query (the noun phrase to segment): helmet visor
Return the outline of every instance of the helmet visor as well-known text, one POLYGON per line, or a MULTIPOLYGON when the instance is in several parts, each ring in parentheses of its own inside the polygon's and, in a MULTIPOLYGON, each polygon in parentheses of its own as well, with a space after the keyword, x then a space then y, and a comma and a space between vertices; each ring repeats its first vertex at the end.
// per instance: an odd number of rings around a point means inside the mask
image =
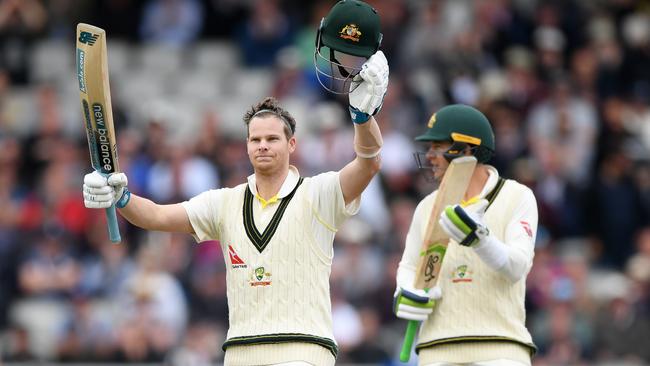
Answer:
POLYGON ((418 151, 413 153, 417 166, 419 169, 420 174, 427 182, 431 183, 435 183, 435 175, 434 168, 427 156, 427 151, 418 151))
POLYGON ((425 151, 418 151, 413 153, 417 166, 420 169, 431 170, 433 167, 427 156, 427 152, 425 151))
POLYGON ((347 94, 351 91, 350 86, 353 80, 359 73, 362 69, 362 65, 368 60, 364 57, 351 55, 338 51, 326 46, 321 45, 314 51, 314 65, 318 82, 327 90, 335 94, 347 94))

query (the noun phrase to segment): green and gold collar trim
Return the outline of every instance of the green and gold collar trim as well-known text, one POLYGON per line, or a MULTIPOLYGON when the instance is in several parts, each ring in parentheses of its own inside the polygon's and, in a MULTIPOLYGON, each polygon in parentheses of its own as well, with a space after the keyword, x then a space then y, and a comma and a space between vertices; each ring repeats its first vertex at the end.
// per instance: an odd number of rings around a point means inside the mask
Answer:
POLYGON ((492 191, 487 194, 485 198, 489 203, 486 209, 489 208, 496 198, 500 191, 503 187, 505 183, 505 179, 501 177, 499 177, 497 182, 495 186, 492 190, 492 191))
POLYGON ((260 253, 263 251, 270 241, 278 227, 280 222, 287 207, 298 188, 303 183, 303 178, 299 178, 298 182, 290 194, 283 198, 282 198, 278 208, 263 233, 260 233, 254 223, 253 208, 254 196, 248 188, 245 189, 245 193, 243 209, 243 221, 245 230, 248 237, 260 253))

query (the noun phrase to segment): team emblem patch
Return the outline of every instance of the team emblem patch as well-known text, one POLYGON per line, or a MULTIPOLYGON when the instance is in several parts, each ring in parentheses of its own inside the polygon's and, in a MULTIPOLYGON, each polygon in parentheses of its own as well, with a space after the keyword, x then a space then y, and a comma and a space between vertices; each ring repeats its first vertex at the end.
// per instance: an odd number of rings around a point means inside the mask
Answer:
POLYGON ((254 287, 259 286, 268 286, 272 284, 271 277, 271 273, 266 270, 264 266, 259 266, 254 269, 251 273, 250 279, 249 281, 250 285, 254 287))
POLYGON ((348 24, 343 27, 339 33, 340 38, 347 39, 358 43, 362 34, 359 30, 356 24, 348 24))
POLYGON ((461 265, 452 271, 452 282, 454 283, 465 282, 471 282, 473 281, 472 277, 473 273, 473 271, 469 270, 468 266, 466 265, 461 265))

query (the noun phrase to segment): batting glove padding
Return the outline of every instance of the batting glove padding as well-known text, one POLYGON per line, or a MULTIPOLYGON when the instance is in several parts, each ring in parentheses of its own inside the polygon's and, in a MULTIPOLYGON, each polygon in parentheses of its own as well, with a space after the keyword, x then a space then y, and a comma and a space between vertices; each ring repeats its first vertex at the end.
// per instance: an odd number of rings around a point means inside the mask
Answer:
POLYGON ((479 205, 475 213, 467 212, 461 205, 447 206, 440 216, 439 222, 444 231, 455 241, 464 246, 468 246, 475 247, 484 239, 489 236, 489 229, 483 223, 483 216, 488 203, 487 200, 483 200, 476 204, 479 205))
POLYGON ((117 203, 120 208, 124 207, 130 198, 130 194, 126 188, 128 181, 127 176, 123 173, 114 173, 107 177, 95 171, 85 175, 83 187, 84 205, 88 208, 107 208, 117 203), (118 204, 123 203, 123 205, 118 204))
POLYGON ((357 76, 355 76, 350 86, 349 101, 352 120, 356 123, 364 123, 372 116, 376 114, 381 108, 384 96, 387 90, 389 78, 389 67, 385 56, 382 51, 378 51, 362 65, 362 69, 357 76))
POLYGON ((440 287, 436 286, 428 292, 416 289, 407 289, 400 287, 397 288, 394 295, 393 311, 398 318, 409 320, 422 321, 426 320, 432 312, 437 300, 439 300, 442 296, 440 287))

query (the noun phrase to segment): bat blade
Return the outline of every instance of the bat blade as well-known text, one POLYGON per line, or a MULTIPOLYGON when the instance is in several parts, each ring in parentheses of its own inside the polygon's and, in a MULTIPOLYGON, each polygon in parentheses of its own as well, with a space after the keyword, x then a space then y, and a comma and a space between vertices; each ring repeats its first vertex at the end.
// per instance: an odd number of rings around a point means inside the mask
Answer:
MULTIPOLYGON (((106 34, 103 29, 80 22, 77 26, 76 39, 76 71, 83 117, 89 146, 91 164, 93 169, 106 176, 119 171, 117 148, 113 121, 108 72, 106 34)), ((111 241, 118 243, 121 239, 114 205, 106 209, 109 236, 111 241)))
MULTIPOLYGON (((449 241, 449 237, 440 226, 438 220, 442 211, 446 206, 460 203, 467 189, 477 162, 476 158, 472 156, 466 156, 452 160, 444 175, 437 192, 436 196, 423 239, 420 253, 421 257, 417 268, 414 288, 428 290, 434 286, 438 280, 443 261, 449 241)), ((401 362, 407 362, 410 357, 413 342, 418 329, 419 322, 411 320, 408 324, 400 356, 401 362)))
POLYGON ((439 186, 425 233, 422 244, 421 256, 416 275, 415 284, 415 288, 428 290, 436 284, 449 241, 449 237, 444 231, 438 222, 440 215, 446 206, 460 203, 468 187, 469 183, 477 162, 476 158, 472 156, 466 156, 452 160, 439 186))

